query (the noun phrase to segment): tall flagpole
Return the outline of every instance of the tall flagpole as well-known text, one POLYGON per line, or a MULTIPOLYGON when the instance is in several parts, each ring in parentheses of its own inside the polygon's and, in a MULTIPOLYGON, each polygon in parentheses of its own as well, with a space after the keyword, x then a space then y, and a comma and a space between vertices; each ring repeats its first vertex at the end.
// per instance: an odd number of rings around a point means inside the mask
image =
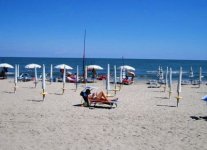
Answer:
POLYGON ((84 84, 86 82, 85 75, 85 46, 86 34, 86 30, 85 28, 84 39, 84 45, 83 58, 83 72, 84 84))

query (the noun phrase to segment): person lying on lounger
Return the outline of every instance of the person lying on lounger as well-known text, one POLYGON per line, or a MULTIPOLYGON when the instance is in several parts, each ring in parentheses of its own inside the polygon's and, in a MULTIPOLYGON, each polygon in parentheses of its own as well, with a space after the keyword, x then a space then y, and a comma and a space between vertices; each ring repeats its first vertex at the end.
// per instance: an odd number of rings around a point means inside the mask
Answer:
POLYGON ((89 102, 92 103, 92 102, 94 103, 98 103, 109 104, 113 103, 113 102, 118 100, 118 98, 110 99, 109 99, 103 91, 91 93, 91 90, 90 89, 86 89, 84 93, 83 90, 80 95, 82 96, 87 106, 89 106, 89 102))

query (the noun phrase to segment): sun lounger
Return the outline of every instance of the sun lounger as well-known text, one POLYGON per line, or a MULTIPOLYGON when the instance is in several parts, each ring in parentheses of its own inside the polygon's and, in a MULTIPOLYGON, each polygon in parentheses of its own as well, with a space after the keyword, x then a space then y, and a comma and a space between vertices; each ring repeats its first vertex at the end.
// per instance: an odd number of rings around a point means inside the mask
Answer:
POLYGON ((157 80, 149 80, 146 84, 158 83, 157 80))
POLYGON ((133 82, 135 82, 130 79, 123 79, 122 83, 126 85, 129 85, 133 83, 133 82))
POLYGON ((106 76, 105 75, 101 75, 97 77, 97 80, 106 80, 106 76))
MULTIPOLYGON (((199 85, 200 83, 200 81, 198 80, 193 80, 192 83, 192 85, 199 85)), ((202 85, 202 82, 201 83, 202 85)))
POLYGON ((89 99, 89 107, 91 107, 93 105, 94 108, 96 105, 97 104, 104 104, 109 105, 112 109, 113 106, 117 107, 117 104, 118 98, 115 98, 109 101, 104 100, 100 99, 99 100, 95 99, 89 99))
POLYGON ((23 73, 18 77, 18 81, 23 81, 24 82, 33 80, 32 79, 32 77, 27 73, 23 73))
POLYGON ((149 81, 149 85, 148 88, 160 88, 162 86, 155 80, 151 80, 153 81, 149 81))
POLYGON ((118 98, 115 98, 109 101, 110 100, 100 99, 88 99, 88 95, 87 97, 85 93, 84 92, 86 91, 83 90, 80 94, 84 100, 84 106, 88 106, 89 108, 97 106, 95 105, 98 104, 102 105, 103 104, 111 106, 110 107, 110 108, 117 107, 117 104, 118 98))
POLYGON ((181 85, 190 85, 192 83, 188 80, 182 80, 181 83, 181 85))

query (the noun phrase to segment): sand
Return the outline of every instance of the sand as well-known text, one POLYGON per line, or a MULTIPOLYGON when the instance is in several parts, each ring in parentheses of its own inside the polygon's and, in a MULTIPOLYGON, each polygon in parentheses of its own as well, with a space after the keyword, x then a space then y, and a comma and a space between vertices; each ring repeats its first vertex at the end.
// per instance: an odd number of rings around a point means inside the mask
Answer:
MULTIPOLYGON (((207 85, 202 85, 200 89, 195 86, 189 85, 182 86, 182 91, 181 96, 184 97, 180 100, 179 107, 176 107, 176 87, 177 82, 173 82, 173 92, 170 100, 168 97, 168 92, 163 92, 163 88, 147 88, 148 85, 141 81, 137 81, 135 84, 123 86, 115 96, 119 98, 118 107, 110 110, 107 106, 91 109, 80 106, 82 99, 79 94, 85 85, 79 85, 77 91, 75 91, 75 85, 71 83, 67 83, 65 92, 62 96, 62 83, 46 83, 46 88, 47 94, 45 100, 42 102, 41 87, 41 82, 34 88, 34 82, 19 82, 16 93, 13 92, 14 83, 12 79, 0 80, 0 150, 64 150, 75 149, 80 150, 87 149, 101 149, 125 150, 125 149, 140 150, 203 150, 207 149, 207 121, 205 117, 207 116, 207 104, 200 98, 207 94, 207 85)), ((99 81, 96 83, 89 84, 87 85, 98 87, 103 90, 105 85, 104 81, 99 81)))

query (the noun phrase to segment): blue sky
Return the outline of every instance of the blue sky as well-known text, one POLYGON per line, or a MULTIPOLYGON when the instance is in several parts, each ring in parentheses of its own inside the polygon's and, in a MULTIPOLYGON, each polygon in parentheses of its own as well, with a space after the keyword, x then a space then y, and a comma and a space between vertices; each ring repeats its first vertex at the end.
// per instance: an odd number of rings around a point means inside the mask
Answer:
POLYGON ((84 31, 86 28, 86 57, 95 58, 120 58, 123 56, 126 58, 149 59, 196 59, 207 60, 207 0, 0 0, 0 57, 13 56, 38 57, 82 57, 83 53, 83 47, 84 31))

